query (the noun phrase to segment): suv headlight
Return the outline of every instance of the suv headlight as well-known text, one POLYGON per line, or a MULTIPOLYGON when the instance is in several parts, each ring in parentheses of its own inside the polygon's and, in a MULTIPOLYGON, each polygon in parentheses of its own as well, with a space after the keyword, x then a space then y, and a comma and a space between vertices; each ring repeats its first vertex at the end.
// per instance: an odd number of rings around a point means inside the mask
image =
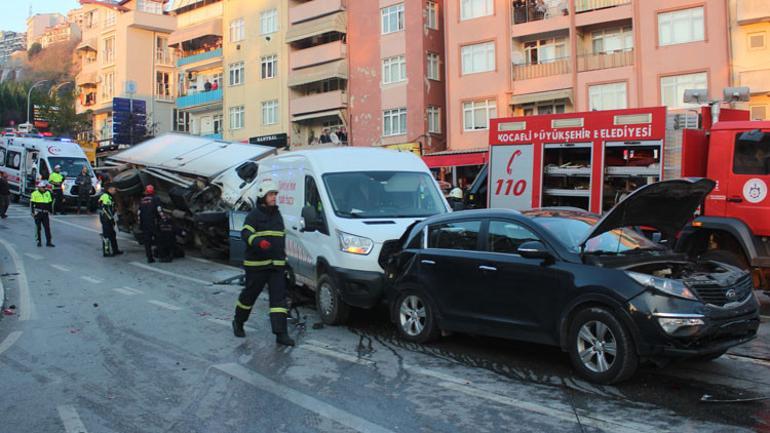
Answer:
POLYGON ((337 231, 341 251, 353 254, 362 255, 367 255, 373 250, 374 242, 370 239, 354 235, 339 231, 337 231))
POLYGON ((694 317, 658 317, 658 321, 661 327, 667 334, 675 336, 685 336, 694 335, 705 324, 702 318, 694 317))
POLYGON ((677 297, 690 300, 699 300, 688 287, 679 281, 670 279, 655 277, 650 275, 627 271, 626 274, 640 284, 666 294, 677 297))

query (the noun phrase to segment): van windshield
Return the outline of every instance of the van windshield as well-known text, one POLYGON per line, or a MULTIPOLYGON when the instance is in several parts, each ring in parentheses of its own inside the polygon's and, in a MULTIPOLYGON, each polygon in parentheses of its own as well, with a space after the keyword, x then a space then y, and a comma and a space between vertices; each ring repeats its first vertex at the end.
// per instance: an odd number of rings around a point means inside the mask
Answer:
POLYGON ((329 194, 335 215, 345 218, 394 218, 425 217, 446 212, 445 206, 433 179, 427 173, 383 171, 369 171, 365 172, 351 172, 327 174, 322 177, 329 194))
POLYGON ((66 177, 77 177, 81 172, 83 167, 86 167, 89 176, 93 176, 88 160, 83 158, 65 157, 49 157, 48 159, 52 169, 57 165, 61 166, 61 174, 66 177))

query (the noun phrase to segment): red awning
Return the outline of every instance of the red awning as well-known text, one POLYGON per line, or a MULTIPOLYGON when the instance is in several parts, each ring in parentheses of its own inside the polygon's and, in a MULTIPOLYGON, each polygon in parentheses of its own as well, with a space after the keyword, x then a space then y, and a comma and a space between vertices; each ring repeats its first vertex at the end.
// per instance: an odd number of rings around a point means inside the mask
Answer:
POLYGON ((486 164, 488 160, 488 151, 484 150, 485 151, 465 152, 442 152, 423 156, 423 160, 429 168, 480 165, 486 164))

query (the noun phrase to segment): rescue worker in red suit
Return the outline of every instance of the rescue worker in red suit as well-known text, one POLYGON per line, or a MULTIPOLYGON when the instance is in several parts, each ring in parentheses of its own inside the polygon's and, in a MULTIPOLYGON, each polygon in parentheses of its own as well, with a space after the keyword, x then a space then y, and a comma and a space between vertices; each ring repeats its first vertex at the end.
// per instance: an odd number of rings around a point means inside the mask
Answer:
POLYGON ((153 185, 147 185, 145 189, 145 194, 141 201, 139 208, 138 217, 142 235, 142 241, 144 245, 146 254, 147 262, 152 264, 154 260, 152 248, 154 242, 162 209, 160 199, 155 195, 155 191, 153 185))
POLYGON ((241 236, 246 245, 244 267, 246 272, 245 285, 236 303, 235 316, 232 324, 235 337, 245 337, 244 324, 248 319, 256 300, 267 283, 269 293, 270 317, 272 331, 276 336, 276 344, 294 346, 295 342, 289 337, 287 327, 288 312, 287 305, 287 285, 285 275, 286 262, 285 243, 285 230, 282 216, 276 204, 278 189, 276 183, 266 179, 258 187, 258 204, 246 217, 241 236))

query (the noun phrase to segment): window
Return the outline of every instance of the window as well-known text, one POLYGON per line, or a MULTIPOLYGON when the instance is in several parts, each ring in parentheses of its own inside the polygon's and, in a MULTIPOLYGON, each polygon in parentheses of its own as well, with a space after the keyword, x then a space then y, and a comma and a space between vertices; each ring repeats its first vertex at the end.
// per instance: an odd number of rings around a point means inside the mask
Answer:
POLYGON ((602 54, 625 51, 629 51, 633 49, 633 33, 631 27, 626 27, 622 28, 608 29, 592 32, 592 45, 594 54, 602 54))
POLYGON ((541 102, 537 104, 529 104, 523 106, 523 115, 527 116, 533 115, 554 114, 566 113, 566 102, 554 102, 541 102))
POLYGON ((278 123, 278 100, 270 100, 262 103, 262 124, 266 126, 269 125, 273 125, 278 123))
POLYGON ((163 5, 165 2, 154 0, 137 0, 137 10, 142 12, 160 15, 164 14, 163 13, 163 5))
POLYGON ((116 22, 116 12, 113 10, 108 10, 107 12, 106 10, 106 15, 104 23, 104 26, 107 27, 114 26, 116 22))
POLYGON ((434 53, 427 53, 427 75, 428 79, 439 81, 440 79, 440 58, 438 54, 434 53))
POLYGON ((493 0, 461 0, 461 20, 466 20, 491 15, 494 13, 493 4, 493 0))
POLYGON ((428 248, 433 248, 478 251, 479 235, 481 227, 481 221, 461 221, 431 226, 428 229, 428 248))
POLYGON ((622 82, 620 83, 613 83, 601 85, 597 85, 589 86, 589 106, 591 110, 602 110, 623 109, 627 108, 626 83, 622 82))
POLYGON ((495 46, 493 42, 489 42, 480 44, 464 46, 461 50, 462 64, 462 75, 491 71, 495 70, 495 46))
POLYGON ((229 85, 234 86, 243 84, 244 80, 244 65, 243 61, 238 63, 230 64, 229 67, 229 85))
POLYGON ((237 42, 241 41, 245 39, 245 23, 243 17, 235 20, 231 21, 230 26, 230 42, 237 42))
POLYGON ((659 42, 660 46, 671 45, 704 40, 704 7, 692 8, 658 14, 658 20, 659 42))
POLYGON ((387 110, 383 112, 383 136, 390 136, 405 135, 407 131, 406 125, 407 117, 407 113, 406 108, 399 108, 401 109, 387 110))
POLYGON ((751 132, 738 134, 736 138, 733 172, 736 174, 753 175, 765 175, 770 174, 770 134, 764 133, 751 132), (753 135, 753 137, 746 137, 747 133, 753 135))
POLYGON ((110 64, 114 63, 115 53, 115 37, 111 37, 104 40, 103 61, 106 64, 110 64))
POLYGON ((274 33, 278 30, 278 14, 276 8, 268 11, 262 12, 260 15, 260 32, 262 35, 266 35, 274 33))
POLYGON ((489 119, 497 117, 497 109, 495 100, 486 100, 482 101, 467 102, 463 104, 464 131, 485 130, 489 128, 489 119))
POLYGON ((381 9, 382 34, 388 34, 404 30, 404 3, 400 3, 395 5, 381 9))
POLYGON ((438 12, 437 5, 435 1, 429 0, 426 4, 426 27, 430 29, 438 30, 438 12))
POLYGON ((767 118, 767 106, 765 105, 760 105, 758 106, 751 106, 750 109, 751 116, 751 120, 766 120, 767 118))
POLYGON ((21 160, 21 156, 19 152, 12 151, 8 151, 6 158, 6 166, 12 169, 18 170, 20 168, 21 160))
POLYGON ((170 74, 167 72, 162 72, 158 71, 156 74, 156 93, 158 97, 167 99, 171 97, 171 93, 170 74))
POLYGON ((525 42, 524 47, 526 58, 526 64, 530 65, 550 63, 564 59, 568 56, 568 52, 565 39, 559 38, 545 39, 525 42))
POLYGON ((113 98, 114 94, 114 72, 107 72, 102 77, 102 99, 109 99, 113 98))
POLYGON ((431 106, 427 108, 428 128, 428 133, 441 134, 441 123, 440 118, 441 110, 439 107, 431 106))
POLYGON ((213 123, 214 133, 217 134, 221 133, 223 129, 223 125, 224 123, 222 114, 218 114, 213 116, 213 123))
POLYGON ((230 117, 230 129, 235 130, 243 128, 244 126, 245 109, 244 106, 239 106, 235 107, 231 107, 229 111, 230 117))
POLYGON ((383 84, 388 84, 406 81, 406 71, 405 56, 397 56, 384 59, 383 62, 383 84))
POLYGON ((683 103, 683 98, 685 90, 690 89, 708 89, 707 74, 705 72, 693 74, 664 77, 660 79, 661 91, 661 103, 669 108, 685 108, 692 105, 683 103))
POLYGON ((273 55, 269 56, 265 56, 261 58, 261 79, 268 79, 275 78, 277 75, 278 59, 277 55, 273 55))
POLYGON ((174 123, 173 127, 175 132, 190 132, 190 114, 191 113, 175 109, 174 110, 174 123))
POLYGON ((491 221, 489 225, 488 234, 488 243, 487 247, 489 251, 501 253, 518 254, 518 249, 522 244, 532 241, 539 241, 538 237, 529 230, 516 223, 505 221, 491 221))
POLYGON ((322 202, 314 178, 311 176, 305 176, 305 199, 304 204, 316 210, 320 220, 322 223, 319 231, 324 234, 328 235, 329 234, 326 222, 323 203, 322 202))
POLYGON ((761 50, 766 48, 766 32, 756 32, 754 33, 749 33, 747 36, 748 40, 748 44, 749 50, 761 50))

